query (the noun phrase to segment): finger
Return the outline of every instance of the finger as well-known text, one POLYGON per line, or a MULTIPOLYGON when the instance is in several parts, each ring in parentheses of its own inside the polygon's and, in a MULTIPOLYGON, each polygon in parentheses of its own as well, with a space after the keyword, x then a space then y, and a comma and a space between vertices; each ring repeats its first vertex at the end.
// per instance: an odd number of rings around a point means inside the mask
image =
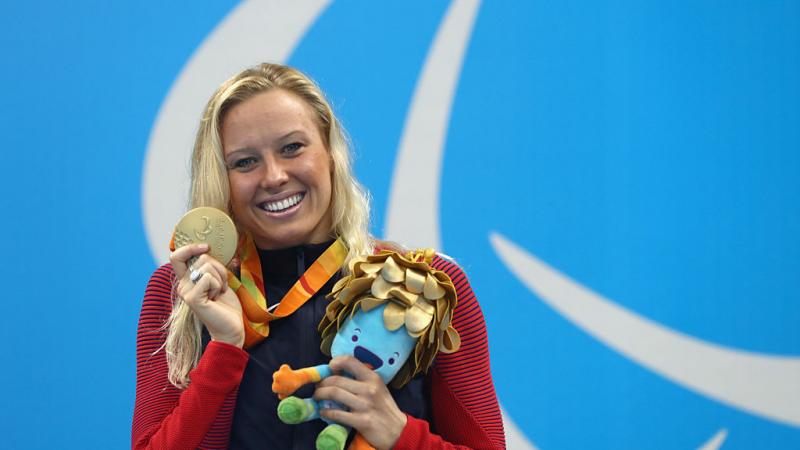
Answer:
POLYGON ((346 372, 354 376, 357 380, 366 381, 373 381, 380 378, 375 372, 366 366, 360 361, 352 356, 348 355, 334 357, 329 364, 330 367, 335 373, 346 372))
POLYGON ((187 266, 188 270, 197 269, 201 267, 205 264, 211 259, 213 259, 208 253, 204 253, 198 256, 190 258, 187 262, 187 266))
POLYGON ((188 297, 191 290, 194 289, 194 283, 187 279, 183 278, 178 282, 177 293, 178 297, 184 300, 188 297))
POLYGON ((220 262, 213 257, 209 257, 209 261, 205 264, 210 268, 208 270, 216 274, 216 278, 217 278, 221 286, 221 291, 224 292, 227 290, 228 286, 227 280, 228 278, 228 271, 226 267, 220 262))
POLYGON ((325 400, 330 400, 335 401, 354 411, 361 411, 367 409, 370 405, 366 398, 354 394, 337 386, 318 387, 313 394, 313 398, 318 401, 325 400))
POLYGON ((213 300, 217 298, 221 291, 221 284, 219 280, 210 272, 206 272, 202 278, 209 278, 209 288, 206 294, 209 299, 213 300))
POLYGON ((198 271, 198 278, 194 281, 191 280, 192 271, 187 269, 182 277, 178 280, 177 292, 179 297, 185 300, 190 299, 196 299, 200 293, 204 292, 205 289, 198 290, 197 287, 200 282, 202 277, 202 273, 198 271))
POLYGON ((195 264, 192 270, 197 270, 203 274, 207 274, 213 277, 217 282, 217 284, 221 284, 222 278, 219 272, 213 263, 207 260, 204 264, 200 265, 195 264))
POLYGON ((211 284, 214 279, 210 274, 203 274, 191 288, 182 297, 187 304, 194 309, 201 306, 209 300, 209 292, 211 288, 211 284))
POLYGON ((228 272, 226 267, 214 257, 207 253, 205 253, 198 257, 197 261, 193 264, 193 268, 201 268, 202 271, 207 272, 213 272, 220 283, 223 293, 227 288, 227 282, 228 272))
POLYGON ((206 244, 191 244, 177 249, 170 254, 170 261, 172 264, 174 272, 178 278, 182 278, 187 270, 187 261, 193 257, 203 254, 209 250, 209 246, 206 244))
POLYGON ((318 388, 325 387, 338 387, 354 394, 354 395, 367 396, 374 395, 375 390, 369 383, 352 379, 347 377, 333 375, 324 379, 318 384, 318 388))
POLYGON ((331 408, 320 409, 320 415, 325 418, 334 422, 353 428, 357 430, 361 428, 362 422, 359 415, 350 411, 346 411, 341 409, 331 408))
MULTIPOLYGON (((214 301, 225 305, 233 311, 238 312, 241 316, 242 312, 242 306, 240 301, 232 289, 223 289, 221 293, 214 299, 214 301)), ((226 281, 223 286, 227 285, 226 281)))

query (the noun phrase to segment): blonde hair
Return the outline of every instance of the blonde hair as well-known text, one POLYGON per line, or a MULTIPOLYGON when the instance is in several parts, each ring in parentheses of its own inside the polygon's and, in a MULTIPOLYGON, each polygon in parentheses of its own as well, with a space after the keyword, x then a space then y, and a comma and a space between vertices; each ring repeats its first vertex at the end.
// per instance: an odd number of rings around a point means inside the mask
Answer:
MULTIPOLYGON (((225 115, 231 108, 261 93, 274 89, 280 89, 298 96, 310 106, 332 160, 331 235, 343 239, 349 250, 343 269, 345 274, 357 256, 371 253, 375 242, 369 234, 369 206, 368 195, 353 175, 349 145, 345 132, 319 87, 307 76, 296 69, 282 65, 265 63, 245 70, 225 81, 217 90, 206 105, 196 137, 191 163, 190 207, 211 206, 231 214, 229 182, 222 149, 221 125, 225 115)), ((190 309, 177 295, 173 294, 175 301, 173 310, 165 326, 169 330, 165 344, 169 371, 169 381, 177 387, 184 388, 189 385, 188 372, 199 363, 201 352, 201 337, 202 325, 190 309)))

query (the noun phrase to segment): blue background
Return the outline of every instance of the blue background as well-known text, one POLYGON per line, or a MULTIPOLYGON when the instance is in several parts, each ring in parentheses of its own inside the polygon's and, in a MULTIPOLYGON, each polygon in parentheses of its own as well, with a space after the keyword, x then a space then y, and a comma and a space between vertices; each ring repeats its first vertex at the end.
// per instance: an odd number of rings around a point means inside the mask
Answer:
MULTIPOLYGON (((800 448, 800 430, 732 409, 661 378, 594 340, 533 296, 503 266, 488 243, 489 232, 497 231, 576 280, 638 314, 704 340, 740 349, 796 357, 800 351, 800 259, 800 3, 789 1, 743 2, 562 1, 488 2, 481 5, 459 83, 446 144, 441 197, 443 247, 467 269, 487 317, 495 381, 501 402, 530 440, 541 448, 696 448, 722 427, 730 431, 723 448, 800 448)), ((0 331, 4 345, 0 378, 3 394, 0 427, 6 448, 122 448, 128 445, 135 383, 135 330, 143 288, 155 265, 144 234, 141 205, 142 169, 149 133, 166 93, 193 51, 235 5, 236 1, 194 2, 6 2, 0 21, 3 155, 2 200, 6 280, 0 331)), ((354 140, 357 173, 374 195, 373 230, 381 235, 395 155, 419 71, 448 4, 444 2, 349 2, 332 4, 309 31, 288 61, 311 74, 324 87, 354 140)))

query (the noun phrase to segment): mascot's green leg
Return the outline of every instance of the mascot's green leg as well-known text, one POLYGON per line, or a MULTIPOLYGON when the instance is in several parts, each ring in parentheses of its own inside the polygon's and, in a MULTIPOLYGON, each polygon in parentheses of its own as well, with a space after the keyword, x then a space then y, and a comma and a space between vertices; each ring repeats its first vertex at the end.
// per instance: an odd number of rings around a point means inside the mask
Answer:
POLYGON ((348 432, 346 428, 338 424, 330 424, 317 436, 316 445, 317 450, 343 450, 347 439, 348 432))
POLYGON ((279 403, 277 413, 282 422, 289 424, 297 424, 315 418, 315 408, 312 402, 308 402, 295 396, 291 396, 284 399, 279 403))

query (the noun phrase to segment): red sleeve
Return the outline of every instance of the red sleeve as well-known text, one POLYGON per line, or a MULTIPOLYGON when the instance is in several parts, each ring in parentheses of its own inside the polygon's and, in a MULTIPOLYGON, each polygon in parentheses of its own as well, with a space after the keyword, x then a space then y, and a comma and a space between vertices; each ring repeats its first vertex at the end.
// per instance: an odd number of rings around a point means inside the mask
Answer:
POLYGON ((408 416, 407 424, 395 445, 395 449, 413 450, 424 449, 505 449, 505 440, 502 419, 491 376, 486 328, 482 311, 463 271, 455 264, 437 256, 432 265, 450 276, 456 288, 459 303, 454 311, 453 324, 461 338, 461 348, 453 354, 438 354, 430 376, 431 384, 431 402, 433 409, 433 423, 438 434, 431 433, 428 422, 408 416))
POLYGON ((167 332, 162 328, 172 309, 171 295, 173 275, 171 265, 165 265, 156 270, 149 281, 144 297, 137 334, 137 371, 136 396, 132 427, 132 449, 166 449, 227 448, 236 392, 248 360, 248 354, 242 349, 225 343, 213 342, 208 344, 197 367, 190 372, 191 383, 187 389, 181 391, 168 382, 168 371, 164 345, 167 332))

